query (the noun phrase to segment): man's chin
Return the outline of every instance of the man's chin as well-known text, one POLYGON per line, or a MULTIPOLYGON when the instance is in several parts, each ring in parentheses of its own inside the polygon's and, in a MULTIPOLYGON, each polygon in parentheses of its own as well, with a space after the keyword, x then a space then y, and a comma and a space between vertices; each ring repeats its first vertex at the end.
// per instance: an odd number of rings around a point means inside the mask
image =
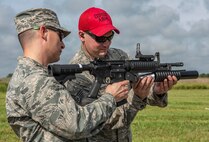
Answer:
POLYGON ((60 57, 59 57, 55 59, 50 63, 54 63, 59 61, 60 59, 60 57))

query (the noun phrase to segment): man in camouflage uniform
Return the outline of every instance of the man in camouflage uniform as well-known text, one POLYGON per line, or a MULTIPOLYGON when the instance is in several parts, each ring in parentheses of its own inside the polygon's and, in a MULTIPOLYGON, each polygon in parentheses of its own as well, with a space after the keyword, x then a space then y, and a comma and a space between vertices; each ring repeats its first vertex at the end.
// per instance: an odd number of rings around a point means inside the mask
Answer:
POLYGON ((30 9, 20 13, 15 18, 15 22, 19 40, 23 50, 23 56, 19 57, 17 67, 14 72, 9 84, 6 96, 6 109, 8 121, 13 130, 22 141, 33 142, 60 142, 73 141, 73 139, 79 139, 92 136, 101 130, 105 121, 109 118, 116 107, 116 102, 121 100, 127 98, 128 90, 127 86, 129 81, 124 81, 107 86, 104 95, 94 102, 83 107, 77 105, 73 98, 71 97, 71 93, 62 85, 57 82, 54 77, 49 77, 47 69, 47 64, 58 61, 62 50, 65 46, 62 39, 67 36, 70 32, 60 26, 57 16, 54 12, 48 9, 40 8, 36 9, 30 9))
MULTIPOLYGON (((152 76, 148 76, 138 81, 136 84, 133 84, 129 94, 128 103, 118 107, 114 112, 111 117, 106 123, 105 127, 97 134, 91 137, 86 139, 86 141, 91 142, 132 142, 130 125, 136 115, 138 111, 144 109, 147 104, 163 107, 167 106, 167 91, 171 89, 173 85, 177 83, 177 78, 174 76, 170 76, 161 83, 154 83, 152 76)), ((112 38, 115 32, 119 34, 119 30, 113 26, 111 18, 107 12, 99 8, 91 7, 82 13, 80 17, 78 26, 79 30, 79 37, 81 41, 81 48, 69 63, 76 64, 87 64, 96 58, 100 58, 102 60, 125 60, 129 59, 127 54, 120 49, 110 48, 112 38)), ((65 84, 67 88, 74 91, 73 96, 77 102, 83 105, 82 103, 84 99, 90 99, 85 96, 87 96, 90 88, 95 80, 94 76, 90 75, 87 71, 79 75, 76 80, 69 81, 65 84), (83 88, 82 92, 79 90, 83 88)), ((97 97, 102 96, 102 87, 97 97)))

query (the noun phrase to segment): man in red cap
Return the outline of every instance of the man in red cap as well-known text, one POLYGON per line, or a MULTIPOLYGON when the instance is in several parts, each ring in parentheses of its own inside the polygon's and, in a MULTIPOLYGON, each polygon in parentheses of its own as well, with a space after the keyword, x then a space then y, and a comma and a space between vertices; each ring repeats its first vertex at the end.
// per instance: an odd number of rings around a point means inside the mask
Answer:
MULTIPOLYGON (((171 89, 173 85, 177 83, 177 78, 174 76, 170 76, 161 83, 154 83, 154 79, 150 76, 147 76, 140 80, 136 83, 132 85, 132 89, 130 88, 129 94, 128 103, 120 106, 116 109, 108 121, 104 125, 103 129, 97 134, 85 139, 81 140, 82 141, 94 142, 95 141, 105 142, 109 141, 114 142, 132 142, 131 130, 130 125, 136 115, 138 111, 144 109, 147 104, 163 107, 167 106, 167 91, 171 89)), ((83 12, 80 16, 78 27, 79 31, 78 34, 81 41, 81 47, 80 49, 70 62, 70 63, 75 64, 88 64, 96 58, 100 58, 102 60, 125 60, 129 59, 127 54, 123 50, 113 48, 109 48, 111 44, 114 34, 115 33, 120 34, 119 30, 113 25, 110 15, 104 10, 99 8, 91 7, 83 12)), ((83 72, 81 75, 77 76, 77 79, 66 83, 66 87, 70 90, 75 90, 72 94, 76 94, 74 98, 81 106, 86 104, 82 104, 83 100, 88 99, 87 95, 89 91, 89 86, 91 86, 95 80, 94 76, 90 75, 89 72, 83 72), (85 90, 81 93, 81 89, 85 90)), ((97 96, 102 96, 104 87, 103 85, 97 96)))

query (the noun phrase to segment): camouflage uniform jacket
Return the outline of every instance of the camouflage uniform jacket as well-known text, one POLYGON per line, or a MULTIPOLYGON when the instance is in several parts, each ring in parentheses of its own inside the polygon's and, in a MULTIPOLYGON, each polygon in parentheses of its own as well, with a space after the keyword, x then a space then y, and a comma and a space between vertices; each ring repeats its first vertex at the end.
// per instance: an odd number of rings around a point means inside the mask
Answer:
MULTIPOLYGON (((141 110, 145 108, 146 104, 164 107, 167 105, 167 94, 164 95, 160 97, 152 93, 152 89, 148 98, 144 100, 142 100, 133 93, 133 89, 131 89, 129 93, 128 103, 119 107, 115 110, 111 117, 106 123, 105 127, 96 135, 89 138, 88 137, 88 142, 132 142, 130 125, 139 110, 141 110)), ((81 95, 81 93, 77 93, 81 88, 85 91, 86 90, 84 94, 88 95, 89 89, 90 87, 93 83, 95 79, 88 71, 81 73, 83 74, 79 76, 78 75, 76 80, 69 81, 65 84, 67 89, 74 90, 73 96, 78 103, 81 102, 79 101, 86 98, 81 95)), ((127 54, 121 50, 112 48, 110 48, 104 60, 112 60, 129 59, 127 54)), ((73 58, 70 62, 70 63, 75 64, 79 63, 82 64, 86 64, 90 63, 91 59, 87 56, 86 57, 85 53, 82 48, 81 49, 73 58)), ((100 97, 104 89, 104 85, 101 89, 100 93, 97 95, 100 97)))
POLYGON ((116 107, 115 101, 112 95, 106 94, 102 97, 96 101, 90 104, 83 107, 77 105, 74 100, 64 86, 58 83, 54 78, 48 76, 47 69, 40 64, 33 60, 29 58, 25 57, 19 57, 17 67, 10 81, 7 92, 6 97, 6 108, 8 121, 15 133, 19 136, 22 141, 32 142, 59 142, 74 141, 71 139, 80 139, 85 137, 89 137, 99 132, 102 128, 105 121, 109 118, 116 107))

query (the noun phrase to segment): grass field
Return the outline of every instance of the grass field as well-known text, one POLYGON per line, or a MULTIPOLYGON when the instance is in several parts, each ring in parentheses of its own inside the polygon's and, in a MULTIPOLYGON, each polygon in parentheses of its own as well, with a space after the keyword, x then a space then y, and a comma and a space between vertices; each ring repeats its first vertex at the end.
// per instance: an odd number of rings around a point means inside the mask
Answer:
POLYGON ((19 142, 19 141, 15 134, 11 129, 7 122, 6 116, 5 103, 5 92, 0 92, 0 142, 19 142))
MULTIPOLYGON (((209 142, 209 89, 174 89, 169 92, 169 103, 166 108, 162 108, 149 106, 145 109, 139 112, 132 124, 133 142, 209 142)), ((5 108, 5 92, 0 90, 0 142, 20 142, 16 136, 9 126, 6 119, 5 108)), ((198 85, 200 84, 206 86, 206 88, 209 86, 209 82, 207 79, 206 81, 194 82, 195 81, 187 82, 179 82, 179 86, 180 85, 188 86, 186 84, 198 85)))
POLYGON ((152 107, 148 107, 139 113, 132 124, 133 136, 133 141, 136 142, 209 142, 209 89, 206 90, 173 90, 169 92, 169 104, 166 108, 152 107))

